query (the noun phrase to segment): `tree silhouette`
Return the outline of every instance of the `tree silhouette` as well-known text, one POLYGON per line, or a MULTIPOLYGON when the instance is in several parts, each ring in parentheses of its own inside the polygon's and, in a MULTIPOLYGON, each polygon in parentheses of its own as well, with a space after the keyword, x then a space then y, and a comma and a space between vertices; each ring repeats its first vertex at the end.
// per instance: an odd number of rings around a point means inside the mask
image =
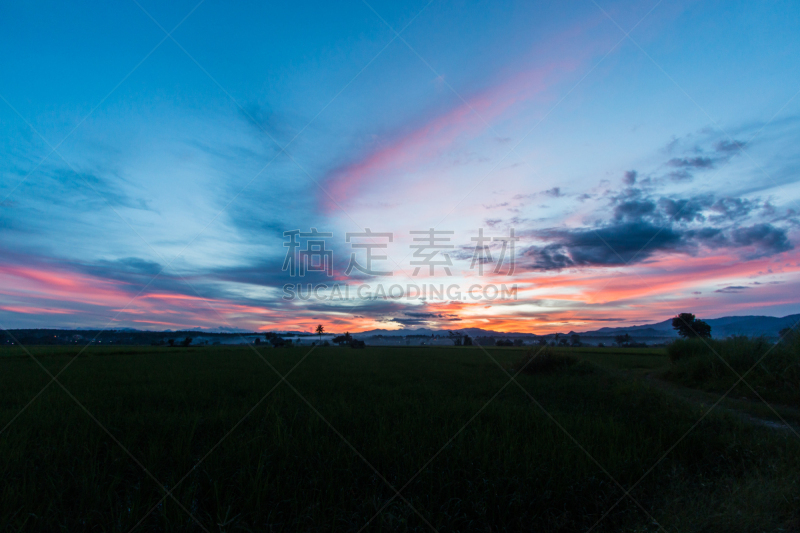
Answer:
POLYGON ((614 337, 615 342, 620 346, 622 346, 625 344, 630 343, 632 339, 631 339, 630 335, 626 333, 627 334, 621 334, 614 337))
POLYGON ((321 342, 321 335, 326 332, 323 326, 324 325, 319 324, 316 328, 316 332, 319 336, 320 340, 320 344, 321 342))
POLYGON ((681 313, 672 319, 672 326, 682 338, 711 338, 711 326, 705 322, 696 318, 694 314, 688 313, 681 313))
POLYGON ((346 344, 350 344, 353 339, 349 332, 346 332, 345 335, 341 335, 333 338, 331 342, 341 345, 346 344))
POLYGON ((470 338, 467 335, 453 332, 448 330, 448 339, 453 342, 454 346, 468 345, 466 340, 470 338))

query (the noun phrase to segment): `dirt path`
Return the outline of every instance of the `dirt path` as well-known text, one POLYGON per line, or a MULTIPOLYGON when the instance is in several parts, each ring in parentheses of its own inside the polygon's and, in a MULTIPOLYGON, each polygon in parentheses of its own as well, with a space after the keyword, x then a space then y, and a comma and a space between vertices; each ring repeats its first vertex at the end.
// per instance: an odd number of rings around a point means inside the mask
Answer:
MULTIPOLYGON (((714 408, 726 411, 752 423, 778 430, 795 432, 800 438, 800 410, 789 406, 773 404, 768 405, 758 400, 754 401, 746 398, 732 398, 728 396, 714 408)), ((645 383, 674 397, 679 398, 705 408, 709 408, 719 400, 721 394, 702 391, 684 387, 658 378, 659 371, 653 371, 635 376, 645 383)))

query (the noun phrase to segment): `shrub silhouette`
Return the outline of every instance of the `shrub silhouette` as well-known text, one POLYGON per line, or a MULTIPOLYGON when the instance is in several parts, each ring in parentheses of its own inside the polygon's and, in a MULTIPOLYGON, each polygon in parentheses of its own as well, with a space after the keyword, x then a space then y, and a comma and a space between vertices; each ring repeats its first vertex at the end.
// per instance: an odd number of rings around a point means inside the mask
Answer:
POLYGON ((720 340, 696 338, 676 340, 666 348, 673 366, 665 374, 665 378, 687 385, 716 390, 725 390, 737 382, 741 375, 747 382, 736 385, 738 393, 748 396, 755 396, 747 385, 751 385, 762 396, 790 403, 800 403, 800 342, 784 338, 776 344, 764 337, 752 337, 738 336, 720 340))
POLYGON ((549 347, 544 347, 528 351, 524 357, 518 362, 515 368, 520 369, 526 374, 544 374, 566 369, 578 363, 578 359, 573 356, 561 353, 549 347))

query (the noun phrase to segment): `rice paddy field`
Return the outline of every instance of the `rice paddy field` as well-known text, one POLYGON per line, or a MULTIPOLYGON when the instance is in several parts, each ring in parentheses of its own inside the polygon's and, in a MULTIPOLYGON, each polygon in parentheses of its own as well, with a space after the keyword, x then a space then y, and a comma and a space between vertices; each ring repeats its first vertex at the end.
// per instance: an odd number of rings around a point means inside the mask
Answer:
POLYGON ((387 531, 638 531, 701 532, 800 531, 800 437, 793 426, 780 427, 739 412, 726 401, 714 405, 714 391, 702 391, 701 399, 657 377, 671 366, 666 352, 653 349, 580 349, 558 354, 570 358, 569 364, 536 365, 523 369, 529 348, 399 347, 276 349, 241 346, 172 348, 93 346, 82 352, 76 347, 3 348, 0 358, 0 531, 387 531))

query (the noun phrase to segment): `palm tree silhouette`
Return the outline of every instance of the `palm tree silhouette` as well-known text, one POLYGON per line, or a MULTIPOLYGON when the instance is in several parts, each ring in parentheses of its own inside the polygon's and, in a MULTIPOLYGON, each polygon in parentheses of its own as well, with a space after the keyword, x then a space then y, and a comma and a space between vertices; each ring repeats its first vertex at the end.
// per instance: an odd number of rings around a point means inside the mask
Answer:
POLYGON ((316 332, 320 337, 320 344, 321 342, 321 335, 326 332, 323 326, 324 325, 319 324, 316 328, 316 332))

